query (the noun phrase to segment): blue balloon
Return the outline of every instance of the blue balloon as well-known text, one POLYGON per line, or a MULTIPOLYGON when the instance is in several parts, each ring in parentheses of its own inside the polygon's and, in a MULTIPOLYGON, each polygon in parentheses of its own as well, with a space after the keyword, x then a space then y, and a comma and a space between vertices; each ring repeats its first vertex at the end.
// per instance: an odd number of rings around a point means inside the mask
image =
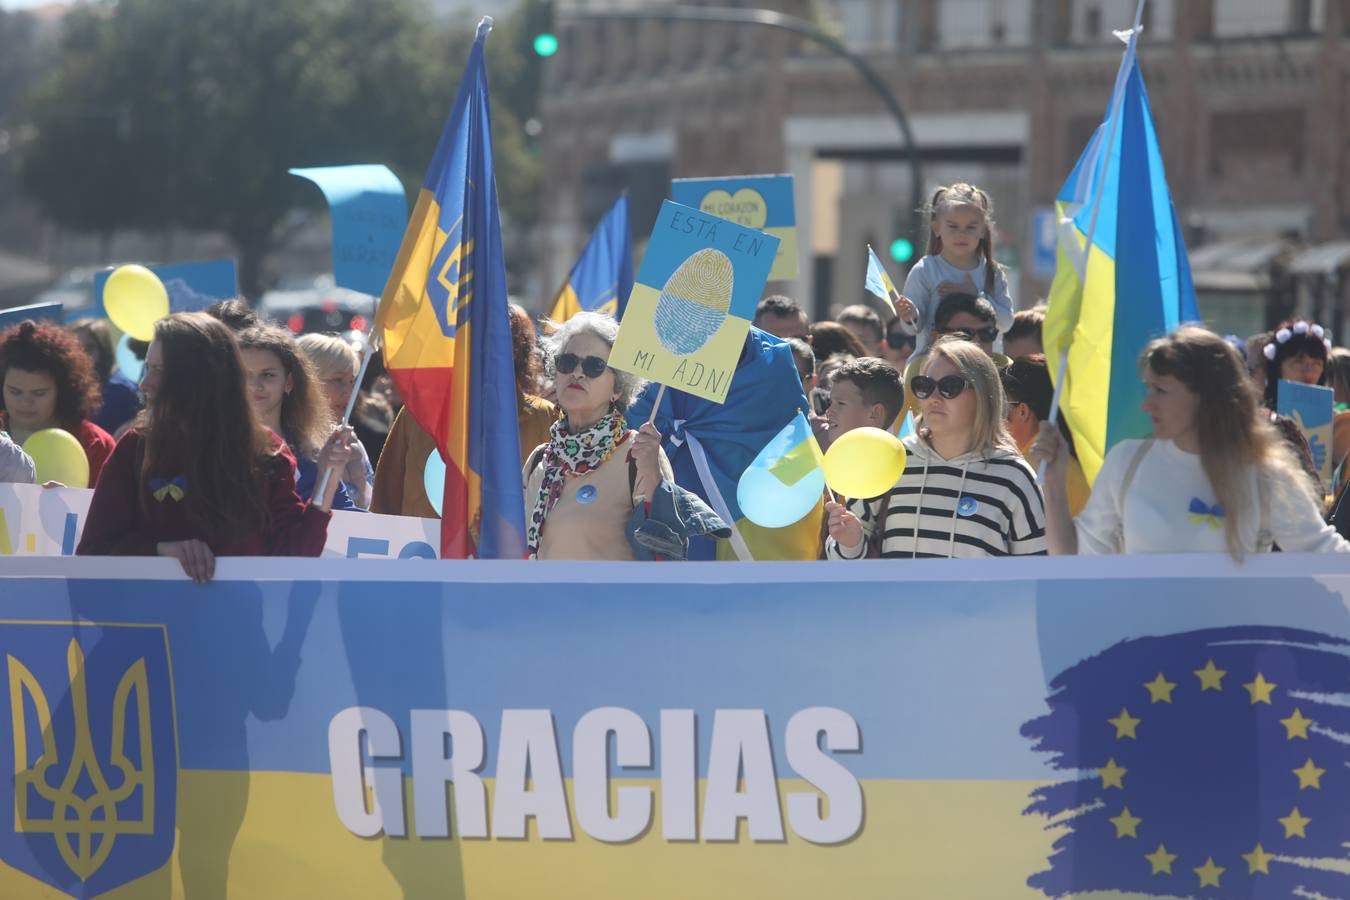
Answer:
POLYGON ((115 357, 117 368, 129 379, 134 382, 139 383, 143 375, 144 363, 133 354, 129 346, 130 336, 124 333, 117 343, 115 357))
POLYGON ((737 487, 737 501, 745 518, 757 525, 768 528, 781 528, 795 523, 811 512, 822 498, 825 486, 825 476, 821 465, 822 455, 805 418, 799 411, 792 421, 776 435, 756 457, 740 478, 737 487))
POLYGON ((424 488, 427 498, 438 516, 442 515, 442 510, 446 470, 446 466, 438 450, 434 446, 426 461, 424 469, 424 488))

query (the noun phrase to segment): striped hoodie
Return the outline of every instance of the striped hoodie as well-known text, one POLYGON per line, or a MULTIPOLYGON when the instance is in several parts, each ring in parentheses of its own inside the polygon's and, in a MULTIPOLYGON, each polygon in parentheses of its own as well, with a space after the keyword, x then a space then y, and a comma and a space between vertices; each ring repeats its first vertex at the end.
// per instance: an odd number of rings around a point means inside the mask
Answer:
POLYGON ((909 457, 898 483, 881 498, 848 501, 848 509, 858 517, 864 533, 863 547, 841 548, 832 537, 826 541, 826 557, 832 559, 849 559, 878 555, 884 558, 971 558, 1016 555, 1044 555, 1046 551, 1044 501, 1032 469, 1015 450, 994 449, 986 455, 975 451, 945 460, 921 437, 913 434, 903 440, 909 457))

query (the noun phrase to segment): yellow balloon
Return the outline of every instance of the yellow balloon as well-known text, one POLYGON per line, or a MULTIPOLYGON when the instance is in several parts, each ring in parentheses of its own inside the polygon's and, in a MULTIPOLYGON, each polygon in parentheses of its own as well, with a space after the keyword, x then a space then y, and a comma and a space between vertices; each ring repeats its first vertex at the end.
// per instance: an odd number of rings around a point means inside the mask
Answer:
POLYGON ((58 482, 68 487, 85 488, 89 486, 89 463, 84 449, 77 439, 67 431, 57 428, 47 428, 34 433, 23 443, 23 449, 34 461, 37 471, 36 483, 43 484, 50 481, 58 482))
POLYGON ((143 341, 153 340, 153 324, 169 314, 170 305, 167 291, 160 279, 146 267, 133 264, 119 267, 112 272, 105 284, 103 296, 104 307, 108 317, 118 328, 135 339, 143 341))
POLYGON ((848 431, 832 441, 824 457, 823 467, 826 481, 831 490, 844 497, 856 499, 868 499, 882 495, 896 484, 905 468, 907 453, 900 440, 885 430, 873 427, 863 427, 848 431))

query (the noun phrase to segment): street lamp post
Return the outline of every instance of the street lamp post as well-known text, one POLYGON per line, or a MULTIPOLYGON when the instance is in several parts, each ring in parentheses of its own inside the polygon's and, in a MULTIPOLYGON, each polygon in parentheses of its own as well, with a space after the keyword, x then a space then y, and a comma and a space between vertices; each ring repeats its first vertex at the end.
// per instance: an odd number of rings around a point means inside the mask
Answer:
POLYGON ((779 29, 810 39, 851 64, 881 100, 894 120, 900 132, 911 177, 911 197, 910 206, 913 216, 910 237, 913 247, 923 247, 925 229, 921 217, 923 184, 921 158, 906 115, 890 88, 865 58, 851 50, 836 38, 805 19, 768 9, 697 6, 681 6, 621 9, 586 6, 567 10, 566 16, 575 19, 609 20, 614 19, 679 21, 729 25, 759 26, 779 29))

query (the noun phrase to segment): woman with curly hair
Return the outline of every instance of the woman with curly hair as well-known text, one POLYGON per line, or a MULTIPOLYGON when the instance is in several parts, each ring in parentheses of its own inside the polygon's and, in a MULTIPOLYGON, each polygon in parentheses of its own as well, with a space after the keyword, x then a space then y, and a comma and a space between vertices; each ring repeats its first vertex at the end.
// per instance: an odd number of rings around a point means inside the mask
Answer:
MULTIPOLYGON (((319 556, 325 544, 331 500, 339 479, 331 478, 324 497, 302 502, 294 490, 294 459, 284 442, 260 422, 248 397, 240 355, 234 336, 225 325, 202 312, 171 315, 156 323, 141 384, 147 408, 120 441, 93 496, 77 555, 166 556, 178 559, 186 574, 199 584, 212 579, 216 556, 319 556)), ((333 464, 340 469, 347 461, 345 453, 336 453, 333 464)))
POLYGON ((74 337, 58 326, 26 320, 0 335, 0 411, 3 415, 3 429, 20 445, 36 432, 51 428, 64 429, 75 437, 84 449, 89 462, 89 486, 95 486, 105 462, 115 448, 114 438, 88 419, 101 403, 100 387, 91 360, 74 337))
MULTIPOLYGON (((338 444, 332 438, 340 434, 350 435, 350 429, 335 429, 312 364, 300 351, 289 333, 273 326, 248 327, 237 335, 245 373, 249 398, 260 421, 284 440, 296 459, 296 491, 302 499, 309 499, 315 487, 319 471, 334 464, 330 451, 338 444)), ((331 507, 338 510, 358 509, 345 489, 339 484, 331 507)), ((349 455, 344 451, 343 457, 344 467, 349 455)))

